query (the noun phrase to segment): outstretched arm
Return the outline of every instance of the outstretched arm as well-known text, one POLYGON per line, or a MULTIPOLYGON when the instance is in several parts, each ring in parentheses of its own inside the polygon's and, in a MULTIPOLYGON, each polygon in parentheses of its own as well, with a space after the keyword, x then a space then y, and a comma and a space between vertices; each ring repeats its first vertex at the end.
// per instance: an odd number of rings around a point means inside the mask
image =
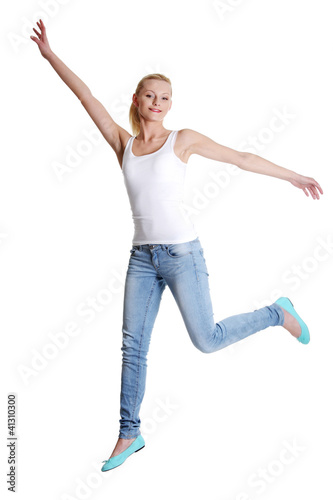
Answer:
POLYGON ((68 87, 70 88, 80 101, 108 143, 112 146, 116 153, 119 153, 121 149, 120 138, 120 133, 121 127, 115 122, 102 104, 94 97, 86 84, 58 58, 51 49, 47 38, 45 26, 40 18, 40 22, 36 23, 40 30, 40 33, 33 27, 37 37, 31 36, 30 38, 36 42, 42 55, 51 65, 68 87))
POLYGON ((310 193, 313 199, 319 199, 319 192, 323 195, 323 191, 319 183, 312 178, 301 175, 293 171, 277 165, 255 154, 244 152, 240 152, 217 143, 206 136, 190 129, 184 129, 185 135, 185 141, 187 145, 186 149, 192 154, 198 154, 207 158, 236 165, 241 169, 274 177, 289 181, 293 185, 303 190, 307 197, 310 193))
POLYGON ((250 153, 246 153, 244 161, 240 168, 253 172, 271 176, 289 181, 293 185, 303 190, 307 197, 310 193, 313 199, 319 199, 319 192, 323 195, 323 191, 319 183, 312 178, 304 176, 293 171, 277 165, 257 155, 250 153))

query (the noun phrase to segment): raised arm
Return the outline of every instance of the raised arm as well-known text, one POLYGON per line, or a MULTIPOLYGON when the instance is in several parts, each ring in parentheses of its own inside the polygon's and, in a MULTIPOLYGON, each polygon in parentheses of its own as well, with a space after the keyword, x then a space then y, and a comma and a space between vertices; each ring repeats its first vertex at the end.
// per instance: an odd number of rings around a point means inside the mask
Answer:
POLYGON ((31 36, 30 38, 36 42, 42 55, 51 65, 65 83, 73 92, 80 101, 104 137, 114 150, 119 159, 122 153, 122 145, 121 138, 130 137, 130 134, 117 124, 112 118, 101 102, 94 97, 86 84, 58 58, 51 49, 47 38, 45 25, 41 19, 36 23, 40 30, 39 33, 34 27, 33 29, 38 37, 31 36))
POLYGON ((277 165, 255 154, 246 152, 240 152, 217 143, 208 137, 193 130, 189 129, 183 129, 183 136, 186 144, 186 148, 190 154, 197 154, 207 158, 236 165, 241 169, 274 177, 289 181, 293 185, 303 190, 307 197, 309 192, 313 199, 319 199, 319 192, 323 195, 323 191, 319 183, 312 178, 304 176, 293 171, 277 165))

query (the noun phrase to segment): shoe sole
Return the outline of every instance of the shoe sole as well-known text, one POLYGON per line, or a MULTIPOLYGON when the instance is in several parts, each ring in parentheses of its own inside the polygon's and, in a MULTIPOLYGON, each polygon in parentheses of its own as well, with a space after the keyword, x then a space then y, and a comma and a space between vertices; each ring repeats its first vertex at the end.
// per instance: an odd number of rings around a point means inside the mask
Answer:
POLYGON ((137 450, 136 449, 135 453, 139 451, 145 447, 145 445, 143 446, 137 450))
MULTIPOLYGON (((108 469, 103 470, 101 469, 102 472, 107 472, 116 468, 122 465, 123 465, 124 462, 132 455, 133 455, 133 453, 127 457, 122 463, 114 467, 112 467, 108 469)), ((135 453, 141 450, 145 447, 145 445, 140 448, 136 450, 135 450, 134 454, 135 453)))

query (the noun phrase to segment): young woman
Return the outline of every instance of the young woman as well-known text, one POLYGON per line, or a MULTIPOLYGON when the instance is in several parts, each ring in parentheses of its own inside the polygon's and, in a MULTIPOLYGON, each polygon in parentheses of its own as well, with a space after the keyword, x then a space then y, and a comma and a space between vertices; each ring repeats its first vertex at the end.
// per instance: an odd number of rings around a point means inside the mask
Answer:
POLYGON ((319 193, 323 194, 322 188, 315 180, 274 164, 254 154, 240 152, 221 145, 191 129, 169 131, 164 128, 163 121, 172 104, 172 91, 170 79, 160 74, 150 74, 141 79, 133 96, 130 111, 130 121, 135 137, 118 125, 86 86, 50 49, 44 24, 41 19, 37 25, 41 32, 34 29, 37 37, 30 36, 37 44, 41 53, 78 98, 116 154, 124 179, 132 211, 135 228, 124 291, 121 392, 120 399, 120 430, 117 442, 109 459, 104 461, 102 471, 110 470, 122 464, 128 456, 144 447, 145 443, 141 434, 139 412, 145 391, 147 356, 152 331, 164 289, 168 285, 176 301, 193 344, 204 353, 214 352, 270 326, 280 325, 291 333, 300 342, 306 344, 310 340, 308 328, 299 316, 288 298, 282 297, 272 304, 251 312, 235 315, 215 323, 210 296, 207 267, 202 246, 193 225, 186 215, 182 205, 182 198, 187 162, 192 154, 235 165, 242 169, 286 180, 314 199, 319 199, 319 193))

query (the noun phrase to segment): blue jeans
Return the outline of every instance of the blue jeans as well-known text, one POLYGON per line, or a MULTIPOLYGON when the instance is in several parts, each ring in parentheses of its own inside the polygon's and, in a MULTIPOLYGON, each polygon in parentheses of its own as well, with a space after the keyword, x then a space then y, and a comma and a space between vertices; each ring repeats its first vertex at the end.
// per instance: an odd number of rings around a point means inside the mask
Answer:
POLYGON ((125 283, 123 315, 122 364, 120 404, 120 428, 119 437, 127 439, 140 435, 140 422, 139 412, 145 391, 147 364, 147 356, 152 332, 164 288, 168 285, 180 311, 191 340, 195 347, 204 353, 215 352, 270 326, 282 325, 284 321, 284 313, 280 306, 273 304, 251 312, 234 315, 215 323, 213 314, 206 263, 202 246, 198 238, 184 243, 170 244, 148 244, 132 246, 125 283))

